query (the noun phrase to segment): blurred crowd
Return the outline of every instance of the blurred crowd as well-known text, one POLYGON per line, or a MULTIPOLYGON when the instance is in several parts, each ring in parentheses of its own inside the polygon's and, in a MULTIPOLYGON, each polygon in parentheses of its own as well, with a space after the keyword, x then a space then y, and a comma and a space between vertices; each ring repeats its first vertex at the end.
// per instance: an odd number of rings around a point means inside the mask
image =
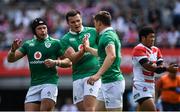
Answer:
POLYGON ((12 42, 15 38, 20 38, 26 40, 32 38, 31 28, 30 30, 29 25, 30 21, 37 17, 41 17, 45 19, 49 27, 49 34, 55 38, 60 38, 68 31, 68 27, 66 23, 65 16, 66 12, 71 9, 77 9, 81 11, 83 18, 83 25, 88 26, 93 26, 92 18, 95 13, 100 10, 105 10, 109 11, 112 15, 112 24, 113 28, 117 31, 120 36, 120 38, 123 47, 132 47, 137 44, 138 40, 138 30, 141 26, 146 25, 151 25, 156 31, 157 37, 156 41, 156 45, 163 48, 180 48, 180 0, 1 0, 0 3, 0 50, 9 49, 12 42))

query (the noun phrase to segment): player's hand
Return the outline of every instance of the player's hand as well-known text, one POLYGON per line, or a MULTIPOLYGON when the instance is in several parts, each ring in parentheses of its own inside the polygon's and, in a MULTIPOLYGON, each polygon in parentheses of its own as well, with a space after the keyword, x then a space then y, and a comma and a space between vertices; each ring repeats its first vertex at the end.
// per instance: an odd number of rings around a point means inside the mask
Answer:
POLYGON ((22 39, 15 39, 12 44, 11 47, 11 52, 14 52, 19 48, 22 41, 22 39))
POLYGON ((98 79, 99 81, 100 76, 96 74, 92 76, 88 79, 87 78, 87 83, 91 85, 95 85, 94 84, 98 79))
POLYGON ((90 45, 88 36, 86 36, 83 38, 83 42, 84 50, 87 51, 87 49, 90 45))
POLYGON ((54 67, 56 64, 56 60, 48 59, 47 58, 44 62, 45 65, 49 68, 54 67))
POLYGON ((85 51, 84 45, 82 45, 79 51, 80 53, 84 53, 85 51))

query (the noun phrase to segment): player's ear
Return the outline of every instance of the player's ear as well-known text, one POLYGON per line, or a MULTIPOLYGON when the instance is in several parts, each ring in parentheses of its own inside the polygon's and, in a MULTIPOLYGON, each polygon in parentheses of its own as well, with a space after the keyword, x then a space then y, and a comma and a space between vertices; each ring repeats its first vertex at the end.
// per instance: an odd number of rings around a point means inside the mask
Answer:
POLYGON ((144 41, 146 37, 144 36, 142 36, 141 39, 141 41, 144 41))
POLYGON ((100 21, 96 21, 98 26, 101 26, 102 24, 102 22, 100 21))

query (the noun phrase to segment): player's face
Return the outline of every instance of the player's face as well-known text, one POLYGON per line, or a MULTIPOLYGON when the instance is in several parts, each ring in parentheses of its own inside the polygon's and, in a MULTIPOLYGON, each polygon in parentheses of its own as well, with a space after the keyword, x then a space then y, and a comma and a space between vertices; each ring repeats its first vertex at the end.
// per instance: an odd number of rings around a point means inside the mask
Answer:
POLYGON ((94 27, 95 27, 97 32, 100 32, 100 22, 95 20, 94 21, 94 27))
POLYGON ((155 34, 154 33, 150 33, 150 34, 146 36, 145 41, 146 46, 149 47, 153 46, 155 41, 155 34))
POLYGON ((82 25, 82 19, 80 15, 78 14, 72 17, 69 17, 68 20, 68 24, 71 30, 71 31, 76 32, 77 32, 77 33, 81 31, 82 25))
POLYGON ((47 38, 47 26, 45 25, 40 25, 38 26, 37 26, 35 30, 37 35, 37 38, 41 40, 45 38, 46 36, 47 38))

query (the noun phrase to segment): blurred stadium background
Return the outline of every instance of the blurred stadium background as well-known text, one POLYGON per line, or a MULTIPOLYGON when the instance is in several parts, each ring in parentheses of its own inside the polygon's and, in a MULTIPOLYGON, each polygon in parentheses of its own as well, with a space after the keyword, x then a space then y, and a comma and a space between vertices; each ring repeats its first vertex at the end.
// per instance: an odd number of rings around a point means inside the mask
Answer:
MULTIPOLYGON (((132 74, 131 55, 132 47, 137 44, 138 40, 138 30, 141 26, 145 25, 149 25, 153 26, 156 31, 157 37, 156 42, 156 46, 160 47, 164 56, 165 63, 168 63, 172 61, 176 61, 180 66, 180 0, 1 0, 0 3, 0 111, 22 111, 25 96, 30 83, 28 65, 26 58, 24 58, 12 64, 8 63, 6 59, 7 57, 7 53, 10 48, 12 41, 16 38, 22 38, 24 41, 33 37, 29 28, 29 24, 31 20, 37 17, 42 17, 47 21, 49 28, 49 33, 55 38, 61 38, 68 30, 66 23, 65 17, 65 13, 70 9, 77 9, 81 11, 83 16, 83 24, 89 26, 93 26, 92 17, 93 14, 100 10, 105 10, 109 11, 112 15, 112 24, 118 33, 120 37, 122 44, 122 61, 121 68, 126 80, 126 90, 124 96, 124 110, 128 111, 133 109, 134 104, 129 96, 131 95, 132 74)), ((64 105, 66 97, 72 97, 72 90, 71 69, 69 68, 65 69, 59 68, 58 71, 60 77, 59 88, 59 93, 57 105, 56 109, 60 109, 62 105, 64 105)))

